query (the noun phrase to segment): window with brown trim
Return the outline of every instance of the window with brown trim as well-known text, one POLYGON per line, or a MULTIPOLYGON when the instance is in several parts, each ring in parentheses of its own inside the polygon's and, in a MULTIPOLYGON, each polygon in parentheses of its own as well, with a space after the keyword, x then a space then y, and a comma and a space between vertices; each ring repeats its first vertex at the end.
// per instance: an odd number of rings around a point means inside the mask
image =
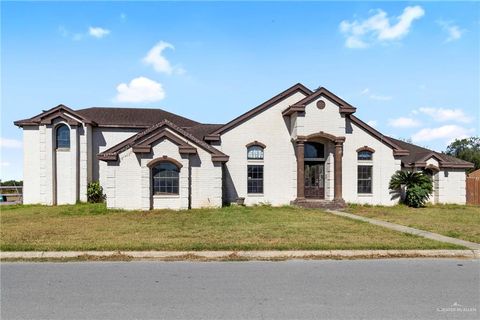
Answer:
POLYGON ((263 165, 248 165, 247 184, 247 192, 251 194, 252 193, 256 193, 260 194, 263 193, 263 165))
POLYGON ((370 151, 366 150, 362 150, 357 153, 357 159, 360 160, 364 161, 367 160, 372 160, 373 158, 373 153, 370 151))
POLYGON ((357 182, 357 190, 359 194, 368 194, 372 193, 372 166, 370 165, 359 165, 358 167, 357 182))
POLYGON ((70 148, 70 130, 68 126, 64 124, 60 124, 56 129, 56 149, 62 149, 62 148, 66 149, 70 148))
POLYGON ((153 195, 179 195, 179 174, 180 170, 175 164, 168 162, 161 162, 153 167, 152 166, 152 171, 153 195))
POLYGON ((247 148, 247 159, 252 160, 263 160, 264 158, 264 148, 258 145, 252 145, 247 148))

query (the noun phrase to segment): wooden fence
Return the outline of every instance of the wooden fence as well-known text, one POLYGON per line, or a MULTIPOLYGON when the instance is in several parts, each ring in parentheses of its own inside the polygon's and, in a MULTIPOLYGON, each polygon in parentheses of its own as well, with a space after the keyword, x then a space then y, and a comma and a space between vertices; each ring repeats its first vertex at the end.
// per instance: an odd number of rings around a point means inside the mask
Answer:
POLYGON ((467 204, 474 205, 480 205, 480 177, 467 177, 466 180, 466 200, 467 204))

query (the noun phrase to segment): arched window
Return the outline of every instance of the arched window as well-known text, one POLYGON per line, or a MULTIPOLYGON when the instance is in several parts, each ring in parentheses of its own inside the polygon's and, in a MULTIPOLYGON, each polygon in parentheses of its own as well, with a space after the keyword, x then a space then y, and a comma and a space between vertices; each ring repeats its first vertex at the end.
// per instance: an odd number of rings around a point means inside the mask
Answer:
POLYGON ((153 192, 154 195, 169 194, 179 194, 179 176, 180 168, 174 164, 170 162, 161 162, 153 167, 152 168, 153 192))
POLYGON ((252 145, 247 148, 247 159, 260 160, 264 159, 264 149, 262 146, 258 145, 252 145))
POLYGON ((373 156, 373 153, 370 151, 366 150, 362 150, 357 153, 357 159, 360 160, 372 160, 373 156))
POLYGON ((70 148, 70 130, 68 126, 64 124, 60 124, 56 129, 56 147, 57 149, 62 148, 70 148))
POLYGON ((324 158, 324 145, 320 143, 308 142, 306 142, 304 148, 304 158, 307 159, 319 159, 324 158))

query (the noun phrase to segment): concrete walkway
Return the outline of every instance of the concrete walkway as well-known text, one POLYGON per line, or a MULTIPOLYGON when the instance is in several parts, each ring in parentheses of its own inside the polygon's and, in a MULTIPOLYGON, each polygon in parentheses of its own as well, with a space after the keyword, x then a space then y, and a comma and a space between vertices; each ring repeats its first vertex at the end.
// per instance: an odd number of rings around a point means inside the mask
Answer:
POLYGON ((444 236, 439 234, 426 231, 405 226, 385 221, 361 216, 345 212, 338 211, 334 210, 326 210, 326 211, 335 215, 366 222, 393 230, 411 234, 434 240, 463 246, 473 250, 480 250, 480 244, 472 242, 450 237, 444 236))

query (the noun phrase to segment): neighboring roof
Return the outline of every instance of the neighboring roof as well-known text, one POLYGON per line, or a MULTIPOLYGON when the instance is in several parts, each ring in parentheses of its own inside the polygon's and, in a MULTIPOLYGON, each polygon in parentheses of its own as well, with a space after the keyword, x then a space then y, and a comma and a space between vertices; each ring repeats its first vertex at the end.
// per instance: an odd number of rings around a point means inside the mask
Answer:
POLYGON ((149 146, 154 142, 165 137, 172 139, 178 144, 190 153, 193 148, 188 149, 187 147, 193 147, 185 143, 182 142, 168 134, 168 133, 165 129, 169 129, 185 139, 194 143, 211 154, 213 161, 218 161, 223 162, 228 161, 228 156, 205 142, 197 138, 192 134, 173 123, 168 120, 164 120, 144 130, 125 140, 103 152, 99 153, 97 156, 100 160, 109 161, 113 161, 117 160, 120 153, 131 148, 139 150, 139 152, 151 152, 145 148, 149 146))
POLYGON ((268 100, 258 106, 243 114, 217 129, 210 134, 207 139, 212 141, 219 140, 219 136, 229 130, 239 125, 249 119, 262 112, 283 100, 298 92, 300 92, 308 96, 308 95, 312 94, 312 91, 303 85, 298 83, 268 100))
POLYGON ((110 127, 128 127, 147 128, 156 124, 164 120, 167 120, 181 127, 190 127, 198 125, 200 123, 189 119, 166 111, 161 109, 145 108, 136 108, 98 107, 93 107, 75 111, 79 114, 94 120, 99 126, 110 127))
POLYGON ((340 113, 351 114, 355 112, 356 108, 347 102, 323 87, 320 87, 313 93, 307 96, 303 99, 290 106, 285 110, 283 112, 284 115, 289 115, 294 112, 301 112, 305 111, 306 104, 307 105, 321 96, 324 96, 339 106, 340 110, 339 109, 340 113))
POLYGON ((475 165, 472 163, 441 153, 431 150, 409 143, 396 139, 389 137, 390 141, 391 140, 402 148, 408 150, 410 154, 401 158, 402 164, 406 167, 423 167, 427 164, 425 162, 432 157, 436 158, 438 160, 440 167, 447 168, 471 168, 475 165))

